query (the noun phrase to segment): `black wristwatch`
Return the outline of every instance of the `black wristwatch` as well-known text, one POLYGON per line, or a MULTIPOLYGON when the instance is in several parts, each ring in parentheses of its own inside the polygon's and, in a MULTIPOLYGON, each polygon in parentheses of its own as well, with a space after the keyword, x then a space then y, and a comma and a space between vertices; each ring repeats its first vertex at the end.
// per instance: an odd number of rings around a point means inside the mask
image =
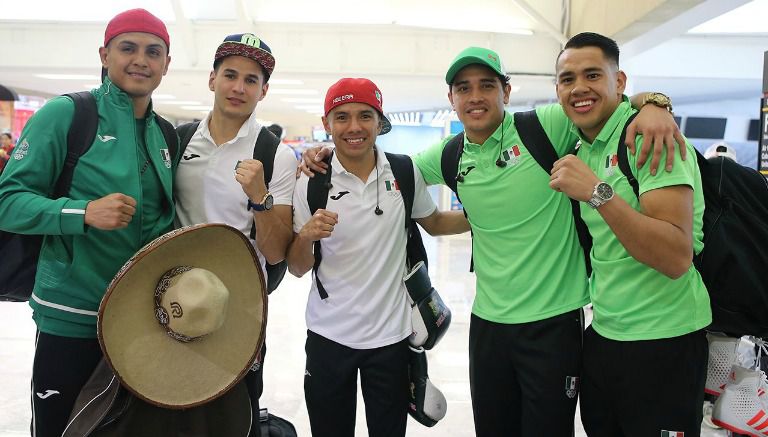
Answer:
POLYGON ((272 209, 273 203, 273 196, 268 191, 263 198, 260 203, 253 203, 249 197, 247 209, 257 211, 263 211, 272 209))

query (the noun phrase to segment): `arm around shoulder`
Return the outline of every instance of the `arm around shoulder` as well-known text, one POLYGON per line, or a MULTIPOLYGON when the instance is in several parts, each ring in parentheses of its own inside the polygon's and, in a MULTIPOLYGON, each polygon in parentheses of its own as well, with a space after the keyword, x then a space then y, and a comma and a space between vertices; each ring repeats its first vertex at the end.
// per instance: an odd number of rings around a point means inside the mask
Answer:
POLYGON ((470 230, 470 226, 468 221, 462 211, 442 211, 436 210, 427 217, 415 219, 431 236, 458 234, 466 232, 470 230))

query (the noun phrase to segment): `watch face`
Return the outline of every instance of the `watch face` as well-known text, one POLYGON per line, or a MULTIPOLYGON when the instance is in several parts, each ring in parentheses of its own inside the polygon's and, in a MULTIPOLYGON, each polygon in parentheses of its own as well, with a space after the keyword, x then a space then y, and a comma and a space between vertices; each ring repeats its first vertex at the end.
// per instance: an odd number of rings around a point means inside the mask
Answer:
POLYGON ((603 200, 610 200, 613 196, 613 188, 608 183, 602 182, 596 186, 595 190, 598 197, 603 200))
POLYGON ((263 203, 264 207, 266 210, 270 210, 272 208, 273 204, 273 196, 270 194, 266 196, 263 203))
POLYGON ((654 94, 652 97, 652 101, 657 104, 664 105, 668 105, 669 103, 669 99, 665 96, 664 95, 654 94))
POLYGON ((650 103, 657 106, 662 107, 666 107, 671 109, 672 105, 671 99, 667 96, 663 94, 659 93, 652 93, 647 96, 645 103, 650 103))

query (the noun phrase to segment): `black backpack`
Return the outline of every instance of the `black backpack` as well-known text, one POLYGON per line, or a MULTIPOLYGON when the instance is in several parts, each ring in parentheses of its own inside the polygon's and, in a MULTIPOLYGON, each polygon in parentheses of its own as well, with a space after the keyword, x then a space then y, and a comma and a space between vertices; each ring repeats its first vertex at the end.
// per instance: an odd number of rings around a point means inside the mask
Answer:
MULTIPOLYGON (((406 258, 409 270, 421 260, 428 266, 427 256, 417 223, 411 217, 414 199, 415 185, 413 164, 410 156, 397 154, 385 153, 396 181, 400 189, 405 208, 404 223, 407 233, 406 258)), ((307 200, 311 216, 319 209, 326 209, 329 191, 332 186, 331 179, 332 170, 331 166, 332 154, 323 160, 327 165, 326 174, 316 174, 315 177, 309 178, 307 189, 307 200)), ((321 243, 319 239, 313 243, 314 260, 313 271, 319 293, 322 299, 326 299, 328 295, 326 290, 317 276, 317 271, 322 259, 321 243)))
MULTIPOLYGON (((265 184, 268 190, 273 173, 274 160, 277 149, 281 140, 263 126, 254 145, 253 154, 253 158, 262 162, 264 173, 265 184)), ((287 268, 287 261, 284 260, 276 264, 266 263, 267 283, 267 290, 269 294, 276 289, 284 278, 287 268)), ((182 125, 177 128, 180 140, 180 148, 179 156, 182 156, 189 142, 199 126, 199 122, 193 122, 182 125)), ((255 222, 251 226, 250 237, 253 241, 256 237, 255 230, 255 222)))
MULTIPOLYGON (((740 165, 729 158, 719 157, 707 159, 697 151, 696 156, 700 172, 705 203, 705 210, 703 218, 704 248, 693 260, 709 292, 713 321, 708 330, 722 332, 734 336, 751 335, 761 337, 768 337, 768 282, 764 276, 768 262, 768 183, 763 175, 751 168, 740 165)), ((637 197, 639 191, 639 184, 629 164, 625 147, 618 147, 618 166, 627 178, 637 197)), ((620 138, 620 145, 624 141, 626 134, 626 125, 620 138)))
POLYGON ((285 419, 268 412, 267 408, 262 408, 259 413, 260 433, 261 437, 297 437, 297 433, 295 428, 292 423, 285 419))
MULTIPOLYGON (((0 253, 3 253, 3 261, 0 265, 0 301, 14 301, 19 302, 29 300, 34 286, 37 264, 44 235, 29 235, 0 231, 0 253)), ((74 116, 67 135, 67 156, 50 198, 55 199, 68 195, 75 167, 82 155, 86 153, 94 141, 98 126, 98 113, 95 98, 89 91, 64 94, 74 102, 75 109, 74 116)), ((156 114, 156 118, 172 157, 177 156, 178 142, 174 127, 166 120, 156 114)))
MULTIPOLYGON (((555 149, 548 137, 539 120, 535 110, 514 113, 514 124, 522 142, 541 168, 549 175, 555 163, 559 158, 555 149)), ((460 203, 461 201, 457 189, 459 163, 464 146, 464 135, 462 131, 446 143, 441 156, 441 172, 446 185, 453 191, 460 203)), ((592 237, 580 215, 579 202, 574 200, 570 199, 574 221, 578 237, 583 250, 587 274, 591 273, 590 251, 592 246, 592 237)), ((470 271, 473 271, 473 260, 471 260, 470 271)), ((464 210, 465 216, 470 213, 465 209, 464 210)))

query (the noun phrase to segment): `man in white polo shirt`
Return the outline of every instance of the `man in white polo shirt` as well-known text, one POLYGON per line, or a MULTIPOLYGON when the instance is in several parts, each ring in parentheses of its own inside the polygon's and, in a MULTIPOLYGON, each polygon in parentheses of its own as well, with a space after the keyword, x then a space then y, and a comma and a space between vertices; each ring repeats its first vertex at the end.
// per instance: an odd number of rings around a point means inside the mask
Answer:
MULTIPOLYGON (((305 174, 298 180, 294 196, 294 239, 288 251, 288 271, 300 277, 314 266, 313 243, 321 239, 322 262, 314 279, 306 310, 308 333, 306 345, 307 360, 304 387, 312 434, 316 437, 354 437, 357 377, 360 372, 369 436, 405 436, 407 414, 408 352, 407 338, 412 331, 409 306, 403 279, 406 272, 406 233, 404 225, 405 204, 386 155, 374 146, 377 136, 388 132, 392 126, 383 114, 381 92, 369 79, 341 79, 328 90, 325 102, 324 128, 332 135, 336 148, 331 162, 332 172, 327 207, 311 214, 307 199, 308 178, 305 174), (317 287, 319 278, 328 296, 323 298, 317 287)), ((470 227, 461 212, 438 212, 417 169, 414 165, 414 197, 411 216, 432 235, 466 232, 470 227)))
MULTIPOLYGON (((256 121, 255 105, 267 95, 269 78, 275 66, 275 60, 269 47, 254 34, 229 35, 217 49, 208 87, 215 93, 214 108, 199 124, 184 152, 177 171, 174 185, 178 225, 182 226, 213 222, 230 224, 248 236, 255 226, 255 238, 253 242, 263 267, 265 263, 276 264, 284 259, 287 247, 292 237, 292 194, 295 183, 296 158, 292 150, 283 144, 278 145, 274 158, 272 178, 266 186, 263 163, 253 158, 254 147, 260 135, 272 135, 256 121)), ((258 398, 262 390, 262 365, 257 365, 246 377, 254 413, 254 425, 258 425, 258 398)), ((253 426, 250 436, 259 436, 259 426, 253 426)), ((264 348, 260 360, 263 364, 264 348)))

